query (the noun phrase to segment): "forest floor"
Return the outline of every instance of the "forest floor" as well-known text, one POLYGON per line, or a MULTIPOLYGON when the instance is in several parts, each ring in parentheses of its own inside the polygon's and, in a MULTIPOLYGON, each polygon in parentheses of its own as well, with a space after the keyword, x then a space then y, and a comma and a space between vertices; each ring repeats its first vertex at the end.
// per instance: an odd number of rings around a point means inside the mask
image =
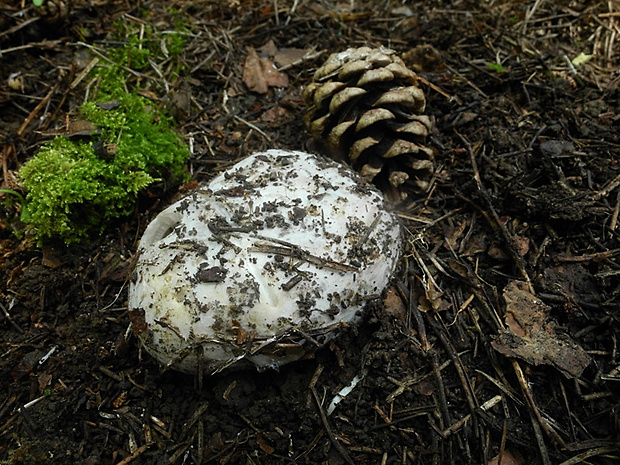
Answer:
POLYGON ((331 53, 364 45, 394 48, 421 78, 433 129, 427 142, 435 152, 437 168, 431 191, 396 206, 407 230, 407 249, 398 273, 383 299, 372 305, 364 322, 309 358, 272 372, 236 371, 201 379, 164 370, 138 346, 128 329, 127 282, 140 235, 148 221, 190 184, 113 223, 100 237, 70 247, 48 244, 38 248, 31 239, 15 237, 17 207, 4 202, 0 221, 0 464, 277 464, 281 463, 334 464, 617 464, 620 460, 620 71, 620 2, 513 0, 325 1, 283 0, 75 1, 53 0, 38 8, 25 1, 0 2, 0 188, 14 188, 16 171, 56 132, 63 131, 85 97, 89 80, 75 80, 93 58, 118 45, 118 31, 164 45, 167 35, 182 33, 184 49, 174 57, 164 51, 128 83, 171 113, 193 152, 187 166, 194 182, 206 182, 225 166, 251 152, 271 148, 314 150, 304 126, 303 88, 331 53), (250 78, 261 71, 246 60, 255 53, 284 74, 261 90, 250 78), (343 397, 329 416, 326 410, 337 394, 343 397))

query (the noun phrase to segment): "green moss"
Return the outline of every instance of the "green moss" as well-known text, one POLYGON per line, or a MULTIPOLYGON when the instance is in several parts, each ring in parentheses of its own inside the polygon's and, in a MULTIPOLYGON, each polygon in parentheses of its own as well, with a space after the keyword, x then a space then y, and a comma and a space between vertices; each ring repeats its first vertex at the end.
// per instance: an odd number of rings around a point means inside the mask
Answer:
POLYGON ((165 171, 169 173, 166 180, 176 182, 181 180, 185 177, 184 162, 189 155, 188 149, 181 141, 178 135, 171 130, 172 120, 159 112, 156 112, 147 99, 133 94, 125 94, 119 100, 119 108, 112 110, 106 110, 91 102, 84 104, 81 109, 83 117, 103 130, 99 139, 116 144, 118 151, 114 158, 114 163, 131 170, 138 169, 158 177, 165 171))
POLYGON ((187 19, 180 10, 170 7, 169 12, 174 18, 174 32, 165 35, 166 47, 170 56, 175 57, 181 55, 186 46, 186 34, 189 32, 187 19))
POLYGON ((176 33, 167 35, 167 50, 171 56, 176 56, 180 55, 185 48, 186 44, 186 40, 183 34, 179 33, 176 33))
POLYGON ((100 129, 97 133, 86 140, 75 140, 64 137, 58 137, 48 143, 27 163, 20 170, 22 185, 27 191, 26 200, 30 217, 28 223, 39 244, 50 238, 60 238, 68 244, 87 238, 94 233, 100 232, 110 220, 132 213, 138 192, 157 180, 162 179, 170 183, 177 183, 185 179, 184 163, 190 152, 170 126, 170 121, 151 107, 147 99, 131 94, 125 94, 114 109, 105 109, 91 102, 84 104, 81 108, 82 116, 100 129))
POLYGON ((487 67, 490 71, 494 71, 495 72, 500 73, 504 71, 504 67, 502 64, 490 62, 487 62, 487 67))
POLYGON ((148 65, 152 55, 151 51, 147 48, 142 48, 141 44, 145 42, 138 39, 132 36, 125 45, 108 51, 108 58, 113 62, 97 68, 92 73, 100 78, 98 93, 99 97, 105 99, 114 99, 119 98, 127 93, 127 82, 128 74, 127 69, 138 71, 144 70, 148 65))
MULTIPOLYGON (((28 214, 26 223, 39 244, 48 239, 61 239, 67 243, 79 241, 103 230, 110 220, 132 213, 139 192, 157 180, 161 180, 168 186, 185 180, 187 176, 183 166, 189 155, 188 148, 173 130, 173 121, 162 113, 154 103, 138 94, 140 88, 158 83, 157 79, 152 80, 145 76, 151 68, 150 62, 160 63, 168 57, 181 54, 185 45, 184 35, 180 33, 158 35, 151 26, 142 26, 137 30, 127 23, 119 20, 115 24, 115 34, 112 38, 119 46, 105 50, 106 59, 90 73, 97 78, 96 95, 97 102, 87 102, 80 107, 80 118, 98 128, 92 134, 79 138, 59 137, 44 145, 36 155, 19 170, 22 186, 26 191, 26 200, 21 209, 28 214), (162 47, 167 49, 167 55, 162 57, 162 47)), ((172 65, 166 72, 177 75, 181 68, 172 65)))

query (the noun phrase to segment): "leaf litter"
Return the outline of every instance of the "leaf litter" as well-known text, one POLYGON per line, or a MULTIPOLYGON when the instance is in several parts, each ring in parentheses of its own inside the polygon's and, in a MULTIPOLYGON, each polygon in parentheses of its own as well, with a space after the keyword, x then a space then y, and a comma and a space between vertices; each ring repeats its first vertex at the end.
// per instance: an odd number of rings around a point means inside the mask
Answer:
POLYGON ((459 463, 612 464, 620 459, 619 263, 620 170, 617 2, 527 2, 423 1, 399 9, 394 2, 205 1, 145 2, 139 8, 116 2, 44 2, 41 9, 11 1, 0 4, 0 66, 1 188, 16 188, 12 174, 54 133, 65 132, 86 92, 96 93, 96 83, 85 78, 86 53, 115 43, 120 26, 142 41, 150 29, 157 33, 156 49, 180 32, 186 46, 182 54, 156 57, 127 84, 141 87, 152 101, 167 104, 193 154, 188 165, 193 185, 204 182, 248 153, 274 147, 316 150, 305 133, 300 92, 327 55, 359 44, 395 48, 423 81, 438 167, 432 191, 397 207, 407 231, 409 249, 385 301, 371 302, 365 324, 347 330, 334 344, 279 372, 235 372, 207 378, 170 373, 141 353, 127 325, 126 286, 139 235, 150 218, 174 200, 151 191, 142 199, 137 213, 82 247, 68 249, 49 245, 41 251, 12 234, 17 208, 0 195, 0 370, 8 375, 0 378, 0 460, 7 463, 170 464, 294 463, 423 464, 459 463))
POLYGON ((243 75, 243 80, 249 89, 254 92, 261 94, 267 93, 270 87, 286 88, 289 84, 288 76, 285 73, 278 71, 272 59, 266 56, 259 56, 256 50, 252 47, 248 47, 247 52, 247 56, 244 64, 243 75))
POLYGON ((579 377, 591 362, 591 358, 587 355, 586 351, 567 335, 559 332, 561 328, 550 319, 551 308, 529 291, 523 282, 512 281, 503 289, 503 295, 506 305, 506 329, 492 342, 492 346, 501 353, 508 356, 520 358, 531 364, 536 365, 546 364, 555 367, 568 377, 573 378, 579 377))

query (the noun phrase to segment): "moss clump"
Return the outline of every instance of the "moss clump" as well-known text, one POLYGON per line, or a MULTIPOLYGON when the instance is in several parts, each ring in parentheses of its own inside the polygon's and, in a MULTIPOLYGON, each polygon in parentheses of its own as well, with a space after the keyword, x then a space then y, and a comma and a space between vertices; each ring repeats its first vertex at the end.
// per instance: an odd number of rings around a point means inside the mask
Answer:
POLYGON ((39 245, 46 239, 58 238, 69 244, 86 238, 94 233, 101 232, 109 220, 129 214, 133 210, 138 192, 158 179, 174 183, 185 179, 184 163, 190 151, 171 128, 169 119, 157 112, 145 98, 132 94, 125 94, 112 105, 100 105, 90 102, 83 105, 80 110, 83 117, 98 128, 87 140, 81 140, 59 137, 44 145, 38 153, 19 170, 22 183, 27 192, 26 199, 29 216, 28 223, 39 245))
MULTIPOLYGON (((155 30, 140 23, 139 32, 128 23, 118 21, 114 41, 121 45, 101 51, 106 57, 106 61, 91 71, 94 92, 99 103, 87 102, 79 108, 81 127, 95 128, 91 134, 79 131, 80 137, 59 137, 45 144, 37 154, 20 169, 21 185, 26 192, 25 201, 21 206, 22 218, 39 244, 48 239, 61 239, 67 244, 88 238, 91 234, 101 232, 111 220, 131 213, 136 203, 138 193, 155 181, 164 181, 166 186, 183 181, 186 177, 184 166, 190 151, 172 129, 172 119, 165 116, 152 101, 139 95, 141 90, 156 94, 149 86, 156 86, 159 80, 147 78, 152 63, 166 61, 182 53, 185 44, 183 34, 158 34, 155 30)), ((182 60, 178 59, 179 67, 167 67, 165 71, 168 83, 182 68, 182 60)))

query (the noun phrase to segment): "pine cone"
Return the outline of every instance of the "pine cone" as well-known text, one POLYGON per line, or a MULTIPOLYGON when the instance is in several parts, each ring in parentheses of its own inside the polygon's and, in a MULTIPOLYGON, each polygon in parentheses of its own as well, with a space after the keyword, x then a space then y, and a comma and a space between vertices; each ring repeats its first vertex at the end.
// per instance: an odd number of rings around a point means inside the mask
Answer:
POLYGON ((333 158, 347 162, 365 178, 373 182, 389 196, 406 197, 408 191, 427 192, 434 170, 433 151, 423 144, 431 128, 430 118, 424 115, 425 99, 423 92, 417 85, 417 75, 407 67, 394 51, 386 48, 371 49, 367 47, 349 49, 340 53, 332 54, 324 65, 317 70, 312 81, 304 91, 304 98, 308 106, 305 118, 306 127, 317 141, 328 149, 333 158))

